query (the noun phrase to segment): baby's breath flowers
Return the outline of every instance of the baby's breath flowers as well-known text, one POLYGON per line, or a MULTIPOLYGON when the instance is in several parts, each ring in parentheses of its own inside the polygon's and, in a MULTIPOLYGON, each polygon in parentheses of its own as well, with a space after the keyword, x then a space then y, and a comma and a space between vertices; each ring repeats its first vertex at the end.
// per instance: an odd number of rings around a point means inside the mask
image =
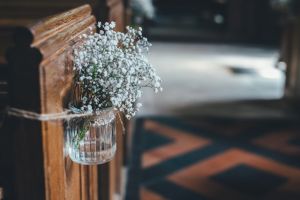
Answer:
POLYGON ((83 35, 84 40, 83 44, 74 50, 74 60, 75 82, 80 88, 79 101, 74 106, 84 112, 96 112, 108 107, 113 107, 118 110, 125 113, 126 117, 129 119, 134 116, 141 106, 137 101, 142 95, 142 87, 148 87, 153 88, 155 92, 162 91, 160 78, 153 67, 148 61, 147 54, 151 45, 146 38, 142 36, 142 28, 134 29, 130 27, 126 27, 126 33, 114 31, 115 26, 115 22, 101 24, 100 21, 97 25, 100 30, 99 32, 87 35, 83 35))

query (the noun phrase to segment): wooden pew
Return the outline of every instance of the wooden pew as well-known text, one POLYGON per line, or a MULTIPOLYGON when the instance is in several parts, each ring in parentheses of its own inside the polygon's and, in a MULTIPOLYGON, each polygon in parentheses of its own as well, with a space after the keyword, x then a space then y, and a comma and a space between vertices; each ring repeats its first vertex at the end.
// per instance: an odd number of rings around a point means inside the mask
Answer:
POLYGON ((7 1, 0 1, 0 64, 4 62, 4 53, 6 49, 11 43, 10 36, 14 28, 21 25, 33 23, 42 18, 56 14, 73 8, 88 3, 92 7, 93 13, 97 19, 97 21, 101 20, 113 19, 118 22, 119 27, 124 27, 122 22, 124 17, 122 13, 124 9, 124 4, 126 4, 127 0, 74 0, 70 1, 62 0, 44 0, 40 1, 34 0, 28 0, 24 1, 16 0, 11 0, 7 1))
MULTIPOLYGON (((63 200, 113 199, 120 192, 121 172, 123 164, 123 135, 118 134, 118 149, 116 157, 111 163, 99 166, 84 166, 73 163, 69 158, 64 155, 64 135, 63 122, 59 120, 55 121, 38 121, 12 117, 7 120, 1 129, 0 142, 0 152, 6 152, 0 155, 0 187, 4 188, 5 198, 18 200, 23 199, 39 200, 44 199, 50 200, 54 199, 63 200)), ((95 30, 95 18, 91 13, 91 6, 85 5, 75 9, 39 21, 33 24, 20 27, 14 32, 14 47, 7 51, 8 70, 9 104, 14 107, 43 114, 62 112, 67 104, 72 78, 72 61, 71 57, 72 47, 81 42, 79 35, 95 30)), ((121 19, 118 23, 118 29, 122 30, 124 26, 121 19)), ((118 132, 122 129, 120 124, 117 124, 118 132)))
POLYGON ((128 5, 127 0, 73 0, 75 1, 47 0, 40 1, 32 0, 25 1, 13 0, 8 1, 0 1, 0 112, 7 103, 7 82, 6 78, 7 72, 5 60, 5 50, 13 44, 11 37, 15 28, 19 26, 22 26, 34 23, 40 19, 81 5, 84 3, 88 3, 92 6, 93 13, 99 22, 100 21, 113 20, 117 22, 117 30, 124 30, 124 12, 125 8, 124 6, 128 5))
MULTIPOLYGON (((81 5, 85 3, 89 3, 93 8, 97 8, 98 0, 89 0, 85 1, 81 0, 68 1, 54 0, 45 0, 41 1, 29 0, 24 1, 14 0, 9 1, 0 1, 0 111, 7 103, 7 85, 6 74, 5 52, 8 47, 12 46, 13 42, 11 36, 15 28, 21 26, 25 26, 29 24, 33 24, 40 19, 44 18, 51 15, 62 12, 81 5)), ((101 11, 106 10, 103 8, 98 10, 101 11)))
POLYGON ((4 59, 4 53, 7 47, 11 45, 10 36, 12 32, 16 26, 20 26, 26 24, 34 23, 38 20, 42 18, 56 14, 79 6, 85 3, 89 3, 93 8, 97 7, 98 0, 76 0, 72 1, 56 0, 44 0, 40 1, 32 0, 21 1, 17 0, 10 0, 8 1, 0 1, 0 63, 3 63, 4 59))

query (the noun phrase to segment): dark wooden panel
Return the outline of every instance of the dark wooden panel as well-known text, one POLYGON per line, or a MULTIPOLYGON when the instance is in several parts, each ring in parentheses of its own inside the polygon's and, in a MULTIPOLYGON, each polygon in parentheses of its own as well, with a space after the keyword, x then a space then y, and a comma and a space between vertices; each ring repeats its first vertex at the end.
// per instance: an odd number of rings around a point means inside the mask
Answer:
POLYGON ((124 5, 122 1, 120 1, 114 0, 114 1, 113 5, 112 3, 108 4, 109 6, 108 19, 111 21, 115 21, 116 23, 116 30, 119 31, 124 31, 125 23, 125 14, 124 5))
MULTIPOLYGON (((115 195, 121 193, 122 171, 124 156, 124 142, 119 121, 118 123, 118 148, 116 157, 112 162, 98 167, 94 166, 81 166, 72 162, 69 158, 65 157, 63 149, 64 143, 64 136, 63 121, 40 122, 28 120, 12 119, 1 129, 0 140, 4 145, 0 147, 1 152, 6 151, 5 156, 0 155, 0 168, 7 172, 4 183, 0 183, 0 187, 4 186, 8 198, 17 199, 70 199, 74 200, 81 199, 114 199, 115 195)), ((62 112, 68 101, 68 95, 72 80, 72 48, 80 42, 79 35, 95 30, 95 19, 91 14, 91 7, 86 5, 67 12, 40 20, 31 19, 17 20, 0 20, 0 28, 7 27, 7 37, 15 29, 14 46, 8 50, 7 57, 9 64, 9 91, 9 102, 11 106, 46 114, 51 113, 62 112), (18 25, 19 29, 15 30, 18 25)), ((98 1, 97 14, 102 15, 104 20, 113 20, 117 22, 117 30, 124 31, 124 6, 121 0, 114 1, 98 1), (101 8, 103 2, 105 6, 101 8)), ((1 178, 4 173, 0 173, 1 178)))
MULTIPOLYGON (((91 14, 91 8, 86 5, 65 13, 39 21, 32 26, 24 26, 16 30, 15 35, 15 46, 8 50, 7 57, 9 68, 9 93, 11 106, 40 113, 48 113, 59 112, 63 110, 66 99, 72 80, 72 61, 70 58, 72 49, 80 40, 79 35, 85 32, 89 32, 94 30, 95 19, 91 14), (93 27, 92 30, 88 27, 93 27)), ((20 119, 11 119, 9 123, 10 125, 10 132, 13 136, 13 169, 12 174, 14 178, 13 199, 59 199, 57 200, 67 199, 78 200, 97 199, 97 166, 81 166, 70 161, 64 154, 64 129, 62 121, 48 121, 42 122, 20 119)))

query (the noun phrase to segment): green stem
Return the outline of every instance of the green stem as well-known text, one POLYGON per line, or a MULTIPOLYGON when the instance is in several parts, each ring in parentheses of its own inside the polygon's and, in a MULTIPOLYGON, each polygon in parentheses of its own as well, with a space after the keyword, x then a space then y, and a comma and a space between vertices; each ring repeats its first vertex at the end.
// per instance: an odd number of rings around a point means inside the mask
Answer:
POLYGON ((80 125, 80 128, 78 132, 74 138, 73 137, 73 141, 74 143, 76 148, 80 148, 79 147, 80 142, 84 139, 86 133, 89 129, 89 125, 88 121, 85 121, 81 127, 80 125))

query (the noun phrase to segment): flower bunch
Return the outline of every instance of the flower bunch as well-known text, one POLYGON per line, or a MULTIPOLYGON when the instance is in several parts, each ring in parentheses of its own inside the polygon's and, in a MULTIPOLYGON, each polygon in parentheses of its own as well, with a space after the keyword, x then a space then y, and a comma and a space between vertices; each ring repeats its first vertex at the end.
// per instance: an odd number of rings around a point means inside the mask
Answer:
POLYGON ((161 91, 161 80, 156 71, 147 59, 148 50, 151 45, 146 38, 142 36, 142 28, 134 29, 130 27, 126 27, 126 33, 114 31, 115 26, 115 22, 101 24, 100 21, 97 25, 100 31, 89 35, 83 34, 84 43, 74 50, 74 59, 75 83, 80 89, 79 101, 75 103, 75 107, 85 112, 95 112, 108 107, 112 107, 125 113, 127 118, 133 117, 142 105, 136 101, 142 96, 142 87, 148 87, 153 88, 155 92, 161 91))

